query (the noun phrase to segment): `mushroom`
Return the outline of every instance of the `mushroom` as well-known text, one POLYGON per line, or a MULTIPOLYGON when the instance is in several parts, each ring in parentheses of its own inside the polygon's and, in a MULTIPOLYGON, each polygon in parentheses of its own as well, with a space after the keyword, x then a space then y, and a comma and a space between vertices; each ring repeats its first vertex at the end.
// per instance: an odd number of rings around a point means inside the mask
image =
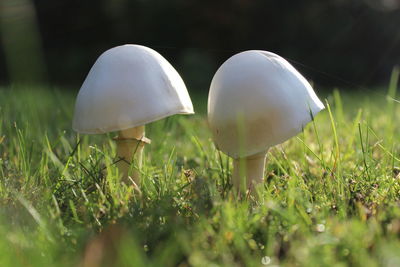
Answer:
POLYGON ((208 100, 208 120, 216 147, 234 159, 233 164, 234 169, 232 177, 234 186, 238 192, 253 189, 254 185, 263 181, 266 155, 269 148, 285 141, 302 131, 303 127, 324 107, 307 81, 292 65, 283 58, 271 52, 256 50, 252 50, 239 53, 228 59, 217 71, 212 80, 208 100))
POLYGON ((117 146, 118 168, 125 182, 129 174, 137 184, 141 175, 138 169, 134 169, 130 175, 130 164, 135 161, 139 169, 141 164, 143 146, 151 141, 145 137, 145 129, 144 125, 175 114, 194 114, 193 107, 184 82, 178 73, 165 58, 155 51, 147 47, 138 45, 124 45, 109 49, 98 58, 86 78, 78 94, 76 102, 73 123, 73 129, 79 133, 90 134, 98 134, 119 131, 118 135, 115 139, 117 146))

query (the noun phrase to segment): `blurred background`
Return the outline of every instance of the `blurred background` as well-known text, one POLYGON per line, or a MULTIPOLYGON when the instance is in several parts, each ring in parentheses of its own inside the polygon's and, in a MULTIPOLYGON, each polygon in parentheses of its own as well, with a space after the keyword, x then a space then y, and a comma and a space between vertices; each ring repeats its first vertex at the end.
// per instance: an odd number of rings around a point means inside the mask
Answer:
POLYGON ((400 62, 400 0, 280 0, 112 0, 0 0, 0 85, 34 84, 65 88, 79 88, 90 68, 101 53, 114 46, 130 43, 148 46, 158 51, 172 63, 181 74, 191 91, 207 91, 213 75, 219 66, 232 55, 243 50, 260 49, 274 52, 286 58, 308 78, 320 86, 328 88, 337 87, 349 89, 359 87, 377 87, 387 84, 392 68, 400 62))

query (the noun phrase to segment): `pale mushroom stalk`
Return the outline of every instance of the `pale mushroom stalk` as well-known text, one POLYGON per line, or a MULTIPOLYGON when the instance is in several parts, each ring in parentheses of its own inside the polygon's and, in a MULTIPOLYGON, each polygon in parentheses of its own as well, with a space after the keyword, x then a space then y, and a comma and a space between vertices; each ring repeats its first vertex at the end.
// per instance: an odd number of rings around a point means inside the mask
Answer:
POLYGON ((114 138, 117 146, 117 165, 119 172, 122 176, 122 181, 128 181, 128 176, 130 176, 137 185, 140 181, 140 170, 142 166, 142 161, 143 149, 145 145, 151 143, 150 139, 145 137, 145 126, 140 126, 120 131, 118 137, 114 138), (133 163, 136 168, 134 168, 130 171, 132 165, 133 163))
POLYGON ((233 159, 233 171, 232 178, 233 186, 240 192, 244 193, 248 190, 252 191, 254 185, 261 183, 264 179, 264 175, 266 158, 266 151, 254 155, 243 158, 233 159))

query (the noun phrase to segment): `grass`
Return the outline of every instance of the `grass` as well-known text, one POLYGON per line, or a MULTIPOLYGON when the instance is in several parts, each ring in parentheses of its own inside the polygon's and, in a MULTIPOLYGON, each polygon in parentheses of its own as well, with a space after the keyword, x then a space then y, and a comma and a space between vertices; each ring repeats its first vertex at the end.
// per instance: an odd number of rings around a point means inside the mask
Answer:
POLYGON ((145 148, 141 192, 120 183, 114 163, 115 145, 111 138, 114 134, 94 136, 77 135, 70 129, 75 94, 56 90, 44 90, 37 88, 0 88, 0 266, 400 266, 400 126, 400 104, 395 101, 398 72, 394 71, 389 90, 368 94, 345 93, 337 90, 326 97, 326 110, 321 113, 299 135, 269 151, 265 184, 258 189, 262 196, 259 200, 238 201, 232 194, 230 182, 231 160, 215 149, 207 128, 204 96, 195 98, 200 114, 193 116, 176 116, 148 125, 146 132, 153 143, 145 148))

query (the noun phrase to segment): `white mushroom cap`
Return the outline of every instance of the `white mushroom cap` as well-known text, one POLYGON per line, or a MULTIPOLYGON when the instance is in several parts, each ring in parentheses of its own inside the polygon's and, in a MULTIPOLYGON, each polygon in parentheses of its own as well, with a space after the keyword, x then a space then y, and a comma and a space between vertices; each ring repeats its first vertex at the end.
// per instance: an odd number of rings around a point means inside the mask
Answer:
POLYGON ((75 109, 73 124, 73 129, 78 132, 92 134, 123 130, 149 123, 174 114, 194 114, 193 107, 184 82, 178 73, 165 58, 152 49, 138 45, 123 45, 108 50, 99 57, 91 69, 78 94, 75 109))
POLYGON ((245 157, 264 152, 270 147, 283 142, 299 133, 306 124, 311 121, 313 116, 325 108, 307 81, 295 68, 283 58, 273 53, 265 51, 252 50, 237 54, 228 59, 218 70, 213 78, 210 89, 208 101, 208 115, 209 123, 217 148, 234 158, 245 157))

